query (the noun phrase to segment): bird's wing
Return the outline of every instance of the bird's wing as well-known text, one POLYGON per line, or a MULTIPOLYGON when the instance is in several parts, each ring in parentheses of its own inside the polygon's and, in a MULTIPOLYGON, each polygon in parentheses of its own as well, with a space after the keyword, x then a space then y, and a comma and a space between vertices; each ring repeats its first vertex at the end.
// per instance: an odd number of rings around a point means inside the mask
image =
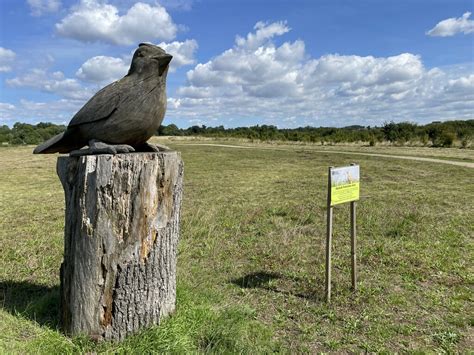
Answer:
POLYGON ((74 116, 68 126, 70 127, 105 119, 109 118, 118 108, 120 104, 121 92, 121 81, 117 81, 105 87, 95 94, 74 116))

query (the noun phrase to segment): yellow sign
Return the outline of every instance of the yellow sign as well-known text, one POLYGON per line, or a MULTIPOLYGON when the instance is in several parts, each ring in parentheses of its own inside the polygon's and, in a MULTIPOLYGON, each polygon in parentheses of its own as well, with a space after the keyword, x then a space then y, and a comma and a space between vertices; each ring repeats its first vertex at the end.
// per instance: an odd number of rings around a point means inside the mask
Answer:
POLYGON ((359 200, 359 186, 360 182, 359 165, 352 165, 352 166, 333 168, 330 171, 331 191, 331 195, 330 202, 331 206, 339 204, 359 200))

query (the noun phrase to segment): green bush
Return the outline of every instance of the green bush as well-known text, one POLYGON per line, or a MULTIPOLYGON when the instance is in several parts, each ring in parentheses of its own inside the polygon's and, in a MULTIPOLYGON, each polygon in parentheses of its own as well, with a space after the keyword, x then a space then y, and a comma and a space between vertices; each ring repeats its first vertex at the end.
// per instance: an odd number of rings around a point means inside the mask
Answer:
POLYGON ((465 149, 469 147, 470 143, 470 141, 469 137, 463 137, 461 141, 461 147, 465 149))
POLYGON ((456 137, 455 133, 442 126, 436 126, 429 129, 429 133, 428 134, 432 142, 432 146, 435 147, 450 147, 452 146, 454 142, 456 137))

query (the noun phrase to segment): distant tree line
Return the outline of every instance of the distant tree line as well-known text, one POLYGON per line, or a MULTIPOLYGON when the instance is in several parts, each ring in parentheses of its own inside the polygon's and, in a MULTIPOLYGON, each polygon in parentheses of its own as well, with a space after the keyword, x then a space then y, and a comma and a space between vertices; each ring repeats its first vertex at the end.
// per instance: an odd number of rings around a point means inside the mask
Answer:
POLYGON ((452 147, 456 140, 463 147, 469 146, 474 136, 474 120, 435 122, 423 125, 407 122, 398 123, 388 122, 381 127, 375 127, 354 125, 341 128, 327 127, 303 127, 291 129, 279 129, 275 126, 269 125, 259 125, 248 127, 226 128, 222 126, 213 127, 199 126, 193 126, 182 130, 173 124, 161 126, 158 131, 158 135, 167 136, 198 136, 224 138, 229 137, 266 141, 284 141, 307 142, 326 144, 340 143, 365 142, 373 146, 380 142, 387 141, 394 144, 420 144, 438 147, 452 147))
MULTIPOLYGON (((389 122, 380 127, 376 127, 354 125, 341 128, 327 127, 303 127, 291 129, 281 129, 271 125, 259 125, 248 127, 226 128, 222 126, 213 127, 199 126, 194 126, 184 129, 179 128, 173 124, 161 126, 156 135, 165 136, 197 136, 221 138, 231 137, 265 141, 283 141, 310 142, 324 144, 362 142, 372 145, 382 142, 389 142, 395 144, 420 144, 437 147, 451 147, 455 142, 464 147, 468 147, 474 137, 474 120, 457 121, 435 122, 424 125, 418 125, 414 123, 406 122, 397 123, 389 122)), ((15 145, 38 144, 65 130, 66 126, 49 123, 41 123, 34 125, 23 123, 15 123, 12 129, 5 125, 0 126, 0 145, 15 145)))
POLYGON ((4 145, 7 144, 15 145, 38 144, 50 138, 59 133, 63 132, 67 128, 63 125, 56 125, 52 123, 41 123, 34 125, 16 122, 11 129, 7 125, 0 126, 0 144, 4 145))

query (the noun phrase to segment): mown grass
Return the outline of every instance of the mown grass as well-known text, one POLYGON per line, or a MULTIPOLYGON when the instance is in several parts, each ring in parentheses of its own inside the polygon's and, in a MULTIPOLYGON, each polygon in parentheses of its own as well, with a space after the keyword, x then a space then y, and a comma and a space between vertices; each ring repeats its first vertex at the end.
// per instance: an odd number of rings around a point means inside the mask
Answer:
POLYGON ((473 349, 473 261, 474 190, 472 169, 431 163, 314 152, 294 147, 288 150, 257 150, 187 145, 179 145, 185 164, 185 190, 178 264, 178 307, 176 313, 160 327, 148 329, 119 344, 106 343, 96 344, 82 338, 69 339, 57 331, 58 271, 62 256, 63 200, 62 189, 55 173, 55 156, 32 156, 27 148, 0 148, 0 218, 1 266, 0 351, 54 353, 83 352, 214 352, 229 353, 387 351, 467 352, 473 349), (335 208, 333 264, 333 299, 329 306, 324 301, 324 267, 326 176, 328 165, 339 166, 353 162, 355 157, 361 166, 362 198, 358 205, 359 264, 360 268, 359 292, 350 292, 350 258, 348 205, 335 208))

